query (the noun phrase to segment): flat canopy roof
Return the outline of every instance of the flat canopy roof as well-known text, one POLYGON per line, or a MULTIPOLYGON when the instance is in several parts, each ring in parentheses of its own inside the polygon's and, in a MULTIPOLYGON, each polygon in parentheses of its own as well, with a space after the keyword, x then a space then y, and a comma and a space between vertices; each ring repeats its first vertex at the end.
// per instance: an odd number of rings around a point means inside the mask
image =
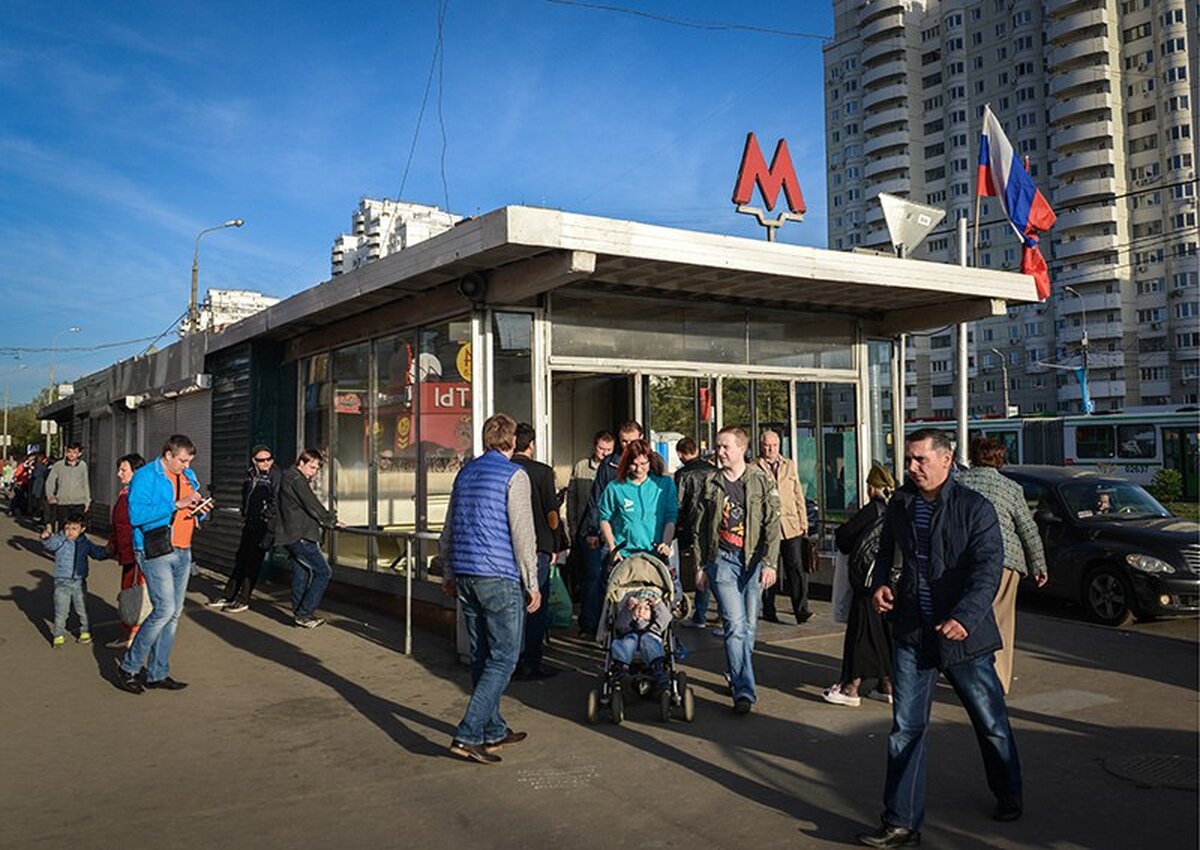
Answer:
POLYGON ((865 320, 870 335, 888 336, 1001 314, 1008 303, 1024 303, 1038 300, 1032 276, 908 259, 822 249, 692 231, 538 208, 508 206, 458 224, 452 230, 296 294, 211 338, 208 351, 217 351, 258 336, 285 340, 326 325, 419 296, 461 301, 464 310, 470 302, 456 292, 456 284, 467 276, 486 285, 487 304, 510 305, 566 285, 586 281, 588 287, 838 314, 865 320))

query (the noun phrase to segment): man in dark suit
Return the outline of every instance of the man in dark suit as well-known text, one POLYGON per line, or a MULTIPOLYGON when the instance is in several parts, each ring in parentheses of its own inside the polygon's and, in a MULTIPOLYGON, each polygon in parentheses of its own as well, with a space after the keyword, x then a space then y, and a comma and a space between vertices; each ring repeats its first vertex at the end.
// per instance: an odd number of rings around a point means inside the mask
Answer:
POLYGON ((873 847, 917 846, 924 815, 927 725, 938 677, 944 672, 969 714, 983 758, 988 784, 998 801, 992 817, 1003 822, 1018 819, 1022 812, 1021 768, 1000 682, 994 669, 993 654, 1002 644, 991 607, 1004 569, 1003 541, 996 513, 989 500, 952 479, 953 451, 948 436, 940 431, 925 428, 906 437, 905 458, 908 480, 892 499, 885 517, 873 579, 873 606, 891 620, 894 640, 894 687, 893 724, 889 737, 882 826, 877 831, 858 835, 861 844, 873 847))
POLYGON ((513 461, 524 469, 530 480, 531 488, 531 503, 537 547, 537 572, 539 591, 544 602, 537 611, 526 615, 524 649, 513 677, 517 680, 541 679, 557 675, 558 669, 544 666, 542 662, 543 651, 549 624, 549 594, 550 566, 554 558, 556 534, 560 521, 553 468, 533 459, 536 432, 530 424, 522 422, 517 425, 513 461))

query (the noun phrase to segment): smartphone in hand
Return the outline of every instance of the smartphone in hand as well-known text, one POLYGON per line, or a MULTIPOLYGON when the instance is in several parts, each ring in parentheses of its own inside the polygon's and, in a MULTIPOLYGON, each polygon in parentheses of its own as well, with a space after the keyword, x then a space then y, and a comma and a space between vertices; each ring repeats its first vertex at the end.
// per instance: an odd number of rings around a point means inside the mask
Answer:
POLYGON ((189 509, 189 517, 195 517, 201 514, 208 513, 213 507, 216 501, 211 497, 207 497, 189 509))

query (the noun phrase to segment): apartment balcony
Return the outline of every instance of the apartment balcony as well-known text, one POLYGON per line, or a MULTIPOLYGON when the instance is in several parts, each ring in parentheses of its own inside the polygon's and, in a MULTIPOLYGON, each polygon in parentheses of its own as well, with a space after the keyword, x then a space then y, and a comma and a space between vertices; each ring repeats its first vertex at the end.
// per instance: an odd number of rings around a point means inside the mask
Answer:
POLYGON ((1109 66, 1106 62, 1073 68, 1051 74, 1049 92, 1063 99, 1064 93, 1086 86, 1094 86, 1108 78, 1109 66))
POLYGON ((1052 131, 1052 142, 1054 147, 1061 150, 1075 144, 1103 139, 1112 139, 1114 135, 1114 123, 1107 119, 1087 121, 1082 123, 1056 129, 1052 131))
POLYGON ((865 154, 870 155, 892 148, 902 148, 907 150, 911 144, 912 138, 911 131, 907 127, 864 139, 863 150, 865 154))
POLYGON ((1177 360, 1195 360, 1200 359, 1200 348, 1194 347, 1183 348, 1177 347, 1172 348, 1172 357, 1177 360))
POLYGON ((869 160, 864 167, 864 175, 870 179, 878 179, 882 176, 909 169, 913 158, 907 153, 903 153, 876 159, 869 160))
POLYGON ((1044 14, 1047 18, 1073 13, 1105 4, 1105 0, 1043 0, 1044 14))
POLYGON ((906 48, 905 37, 902 33, 883 40, 864 46, 861 55, 861 61, 864 66, 870 66, 873 62, 891 54, 899 53, 903 55, 906 48))
POLYGON ((894 77, 902 81, 907 77, 907 62, 905 56, 901 55, 893 59, 883 62, 864 70, 861 76, 861 84, 865 87, 869 87, 878 82, 894 77))
POLYGON ((911 191, 912 185, 911 177, 907 176, 901 176, 879 181, 871 181, 868 191, 871 195, 883 192, 894 194, 903 194, 905 197, 911 191))
POLYGON ((867 209, 865 220, 868 227, 872 227, 877 226, 885 221, 885 217, 883 213, 882 205, 878 203, 872 203, 867 209))
POLYGON ((884 104, 890 101, 897 101, 906 99, 908 88, 902 80, 864 93, 861 100, 863 109, 867 110, 880 104, 884 104))
POLYGON ((859 33, 862 39, 869 42, 882 34, 904 28, 903 9, 898 8, 877 16, 866 23, 860 25, 859 33))
POLYGON ((1123 351, 1094 351, 1089 351, 1089 369, 1117 369, 1124 368, 1126 355, 1123 351))
POLYGON ((859 22, 860 26, 864 25, 878 17, 905 11, 908 5, 908 0, 875 0, 875 2, 863 4, 860 10, 859 22))
POLYGON ((1065 119, 1083 115, 1089 112, 1107 111, 1111 115, 1115 103, 1111 93, 1097 93, 1071 98, 1057 103, 1049 108, 1049 115, 1051 123, 1059 123, 1065 119))
MULTIPOLYGON (((1123 338, 1124 326, 1121 321, 1096 321, 1094 317, 1089 314, 1091 320, 1087 327, 1089 344, 1094 347, 1099 340, 1119 340, 1123 338)), ((1060 344, 1078 344, 1082 341, 1083 325, 1075 326, 1069 325, 1057 332, 1057 339, 1060 344)))
MULTIPOLYGON (((1063 317, 1070 317, 1086 313, 1096 316, 1111 310, 1121 309, 1122 297, 1120 293, 1102 293, 1086 294, 1081 292, 1081 297, 1075 297, 1068 294, 1058 303, 1057 314, 1063 317)), ((1075 284, 1070 284, 1073 288, 1077 288, 1075 284)))
POLYGON ((1064 207, 1087 200, 1097 199, 1107 196, 1116 196, 1118 189, 1117 180, 1112 176, 1102 178, 1092 178, 1068 181, 1060 183, 1052 192, 1054 199, 1053 205, 1064 207))
POLYGON ((869 112, 863 116, 862 125, 864 132, 869 132, 874 129, 892 124, 907 124, 910 114, 906 103, 898 106, 874 112, 869 112))
POLYGON ((1107 27, 1113 20, 1106 7, 1090 9, 1083 9, 1072 12, 1064 16, 1053 19, 1046 28, 1047 37, 1052 44, 1067 41, 1081 30, 1096 27, 1107 27))
POLYGON ((1102 149, 1100 150, 1085 151, 1065 156, 1052 163, 1051 168, 1054 177, 1061 180, 1072 174, 1103 167, 1111 167, 1115 169, 1117 161, 1117 153, 1111 149, 1102 149))
POLYGON ((1076 228, 1097 226, 1117 222, 1117 211, 1115 206, 1099 206, 1097 207, 1087 207, 1071 210, 1065 210, 1059 214, 1053 231, 1061 235, 1076 228))
POLYGON ((1108 55, 1113 44, 1108 37, 1103 35, 1097 35, 1052 48, 1051 55, 1052 65, 1057 66, 1073 65, 1089 57, 1100 55, 1108 55))
MULTIPOLYGON (((1089 373, 1089 392, 1092 399, 1124 399, 1126 394, 1126 382, 1122 380, 1097 380, 1093 375, 1089 373)), ((1069 401, 1080 401, 1082 393, 1078 381, 1072 380, 1065 385, 1057 388, 1057 398, 1058 402, 1069 401)))

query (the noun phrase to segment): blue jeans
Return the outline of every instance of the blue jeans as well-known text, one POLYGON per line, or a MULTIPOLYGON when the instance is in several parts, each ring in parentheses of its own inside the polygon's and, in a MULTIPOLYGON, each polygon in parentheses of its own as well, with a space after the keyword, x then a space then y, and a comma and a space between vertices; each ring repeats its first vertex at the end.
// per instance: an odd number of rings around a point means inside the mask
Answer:
POLYGON ((707 569, 709 582, 723 622, 727 666, 734 700, 745 699, 756 701, 755 682, 752 664, 752 655, 756 638, 756 629, 762 602, 761 573, 761 562, 756 561, 747 567, 742 553, 721 549, 716 562, 707 569))
POLYGON ((66 623, 72 603, 80 620, 80 632, 85 633, 89 631, 89 624, 86 608, 86 580, 82 578, 54 578, 54 618, 53 637, 65 636, 66 623))
POLYGON ((146 679, 150 682, 161 681, 169 675, 169 657, 174 641, 179 619, 183 609, 191 567, 191 550, 176 548, 170 554, 146 560, 142 552, 134 552, 144 576, 152 610, 138 631, 120 664, 122 670, 131 675, 137 674, 145 664, 147 672, 146 679))
POLYGON ((520 583, 509 579, 459 575, 456 579, 458 599, 461 604, 470 645, 473 689, 465 714, 455 733, 455 741, 476 745, 502 740, 508 734, 508 726, 499 713, 500 701, 515 669, 522 642, 525 619, 525 601, 520 583))
POLYGON ((526 614, 525 627, 524 650, 520 658, 520 664, 526 668, 536 668, 541 666, 543 651, 550 620, 549 593, 551 554, 539 552, 537 556, 537 577, 542 604, 534 614, 526 614))
POLYGON ((625 664, 632 664, 636 652, 640 654, 643 662, 649 665, 655 661, 664 658, 665 652, 662 638, 650 632, 640 633, 632 632, 626 635, 614 638, 611 645, 611 654, 614 659, 625 664))
POLYGON ((711 590, 697 590, 693 596, 694 610, 690 618, 695 623, 702 624, 706 622, 707 613, 711 598, 711 590))
POLYGON ((331 569, 319 547, 314 541, 302 539, 286 546, 292 562, 292 605, 294 617, 299 620, 311 618, 321 600, 331 578, 331 569))
POLYGON ((605 578, 604 557, 606 550, 603 546, 595 549, 588 548, 585 539, 582 543, 585 571, 585 582, 580 614, 580 627, 582 631, 593 633, 597 632, 603 607, 603 599, 606 582, 605 578))
MULTIPOLYGON (((924 818, 927 761, 926 734, 938 676, 936 636, 930 631, 920 646, 896 643, 893 657, 894 719, 888 742, 888 762, 885 786, 883 822, 889 825, 920 830, 924 818)), ((1022 792, 1020 765, 1001 686, 994 668, 993 655, 989 653, 949 666, 944 672, 960 699, 972 723, 984 763, 989 788, 999 798, 1020 800, 1022 792)))

